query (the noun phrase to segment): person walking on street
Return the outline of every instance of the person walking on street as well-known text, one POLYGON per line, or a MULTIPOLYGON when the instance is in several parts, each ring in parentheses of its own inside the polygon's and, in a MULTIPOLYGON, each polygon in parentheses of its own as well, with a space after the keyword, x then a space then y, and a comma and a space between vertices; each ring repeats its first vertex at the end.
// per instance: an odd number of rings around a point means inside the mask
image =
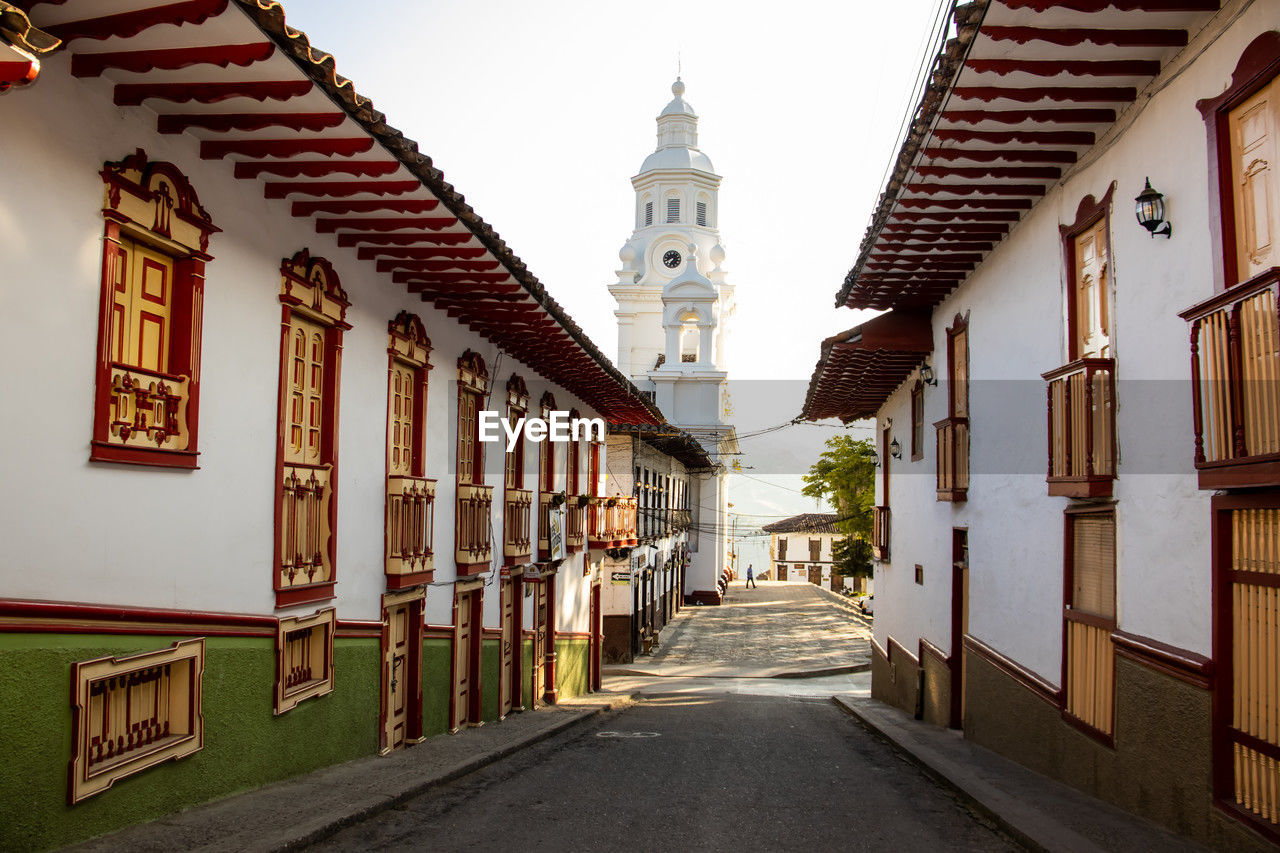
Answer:
POLYGON ((746 571, 746 584, 745 588, 758 588, 755 582, 754 577, 752 564, 749 564, 746 571))

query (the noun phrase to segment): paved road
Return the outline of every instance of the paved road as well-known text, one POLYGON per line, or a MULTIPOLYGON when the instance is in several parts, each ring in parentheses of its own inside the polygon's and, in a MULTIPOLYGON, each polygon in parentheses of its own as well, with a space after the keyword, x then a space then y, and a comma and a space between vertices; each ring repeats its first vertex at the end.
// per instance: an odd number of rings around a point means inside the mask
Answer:
POLYGON ((992 851, 1019 849, 972 817, 955 800, 826 700, 732 695, 676 694, 649 698, 629 708, 601 718, 338 834, 320 846, 330 850, 536 851, 755 850, 992 851))
POLYGON ((799 671, 870 664, 870 623, 850 606, 841 606, 811 583, 765 582, 749 590, 742 581, 731 584, 724 604, 718 607, 687 607, 662 632, 660 646, 650 659, 633 668, 676 673, 675 667, 698 666, 744 667, 744 672, 765 669, 799 671))
POLYGON ((867 625, 802 584, 770 584, 749 591, 734 583, 727 606, 691 608, 681 615, 656 665, 672 670, 664 676, 630 673, 609 678, 605 687, 638 694, 638 701, 348 829, 319 845, 327 850, 539 851, 754 850, 995 851, 1020 849, 971 815, 961 804, 832 704, 831 694, 868 693, 869 673, 798 679, 759 677, 759 666, 788 669, 798 662, 829 665, 831 656, 865 655, 867 625), (722 678, 688 674, 697 666, 738 676, 722 678))

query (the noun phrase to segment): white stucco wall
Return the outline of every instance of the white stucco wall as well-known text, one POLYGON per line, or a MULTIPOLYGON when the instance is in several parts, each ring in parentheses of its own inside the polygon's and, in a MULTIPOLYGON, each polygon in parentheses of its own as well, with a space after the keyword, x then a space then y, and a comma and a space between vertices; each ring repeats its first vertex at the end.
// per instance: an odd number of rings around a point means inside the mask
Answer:
MULTIPOLYGON (((351 300, 341 374, 336 570, 339 616, 345 619, 380 619, 383 567, 388 321, 403 308, 421 315, 432 342, 427 431, 427 473, 438 480, 435 532, 437 582, 427 596, 427 621, 438 625, 452 621, 455 360, 469 347, 483 354, 495 383, 491 409, 503 409, 503 385, 514 370, 525 376, 534 406, 549 385, 509 356, 497 361, 495 347, 408 293, 305 220, 289 216, 289 200, 264 200, 259 182, 234 180, 231 161, 201 161, 195 138, 157 135, 154 112, 113 106, 107 82, 71 78, 65 53, 49 59, 38 85, 0 104, 0 122, 23 131, 4 136, 8 177, 0 193, 0 246, 7 268, 0 294, 0 356, 6 364, 0 425, 0 481, 5 509, 0 535, 5 544, 4 595, 13 597, 253 613, 274 613, 274 498, 280 319, 280 262, 304 247, 332 262, 351 300), (211 239, 204 308, 199 470, 181 472, 87 461, 92 422, 102 243, 102 164, 125 156, 143 146, 151 160, 172 161, 189 179, 221 232, 211 239)), ((586 631, 586 577, 562 574, 562 627, 586 631)), ((495 484, 494 532, 501 555, 501 451, 493 444, 486 452, 486 482, 495 484)), ((486 587, 485 625, 498 625, 497 586, 486 587)), ((597 414, 562 389, 552 388, 562 409, 576 406, 586 418, 597 414)), ((526 453, 526 483, 536 483, 537 453, 526 453)))
MULTIPOLYGON (((1063 558, 1063 511, 1069 500, 1047 495, 1045 385, 1039 374, 1066 364, 1066 284, 1059 225, 1074 223, 1078 204, 1088 194, 1100 199, 1116 181, 1110 227, 1114 354, 1117 360, 1117 603, 1119 628, 1204 654, 1211 654, 1209 493, 1197 490, 1193 465, 1188 328, 1176 313, 1215 292, 1215 248, 1210 236, 1210 213, 1218 199, 1209 192, 1207 130, 1194 102, 1222 93, 1243 50, 1259 33, 1280 27, 1280 5, 1256 2, 1218 34, 1238 5, 1233 4, 1193 42, 1117 124, 1117 128, 1035 207, 962 286, 934 310, 934 367, 942 383, 925 389, 925 455, 922 461, 890 460, 892 512, 890 562, 877 564, 875 637, 883 647, 890 636, 912 651, 921 636, 950 652, 951 527, 969 528, 970 633, 1055 684, 1060 680, 1063 558), (971 483, 967 503, 936 502, 934 423, 947 415, 945 330, 958 314, 968 315, 970 350, 971 483), (1132 201, 1148 176, 1165 197, 1174 237, 1152 239, 1134 219, 1132 201), (923 587, 913 581, 917 562, 925 568, 923 587)), ((891 417, 893 437, 909 446, 911 377, 878 412, 877 437, 891 417)))

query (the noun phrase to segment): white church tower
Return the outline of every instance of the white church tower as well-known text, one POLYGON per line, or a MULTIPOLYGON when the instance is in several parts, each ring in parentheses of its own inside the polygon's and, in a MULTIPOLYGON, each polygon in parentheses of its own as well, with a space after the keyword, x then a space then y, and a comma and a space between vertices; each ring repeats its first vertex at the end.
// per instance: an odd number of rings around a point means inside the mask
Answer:
MULTIPOLYGON (((698 148, 696 113, 683 97, 685 86, 678 78, 672 87, 674 97, 657 118, 657 144, 632 181, 635 192, 635 229, 619 253, 622 265, 609 289, 618 304, 618 365, 643 390, 649 391, 671 422, 696 436, 716 461, 729 461, 738 448, 734 428, 726 422, 729 412, 725 341, 734 306, 734 292, 722 267, 725 256, 718 229, 718 191, 721 180, 707 155, 698 148)), ((717 579, 728 563, 726 464, 699 480, 699 493, 690 494, 696 522, 690 536, 692 563, 686 574, 686 599, 718 604, 717 579)))

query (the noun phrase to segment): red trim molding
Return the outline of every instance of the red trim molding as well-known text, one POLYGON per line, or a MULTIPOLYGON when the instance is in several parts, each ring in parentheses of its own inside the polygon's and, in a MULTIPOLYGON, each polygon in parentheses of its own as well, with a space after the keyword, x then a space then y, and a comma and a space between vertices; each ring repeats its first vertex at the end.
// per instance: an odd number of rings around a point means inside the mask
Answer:
POLYGON ((1112 632, 1113 646, 1117 657, 1123 657, 1202 689, 1212 689, 1214 674, 1213 660, 1205 656, 1143 636, 1116 630, 1112 632))
POLYGON ((0 632, 63 633, 82 634, 212 636, 275 637, 277 619, 272 616, 206 611, 180 610, 18 599, 0 599, 0 632))
POLYGON ((911 653, 894 638, 891 636, 887 638, 888 650, 886 658, 892 662, 895 657, 900 656, 905 656, 914 667, 920 668, 920 659, 911 653))
POLYGON ((1034 672, 1000 653, 970 634, 966 634, 963 638, 964 649, 983 659, 1009 676, 1040 698, 1056 708, 1061 706, 1061 691, 1057 686, 1053 685, 1034 672))
POLYGON ((919 643, 919 660, 923 662, 925 655, 928 654, 944 665, 949 667, 951 663, 951 657, 925 638, 920 638, 919 643))

